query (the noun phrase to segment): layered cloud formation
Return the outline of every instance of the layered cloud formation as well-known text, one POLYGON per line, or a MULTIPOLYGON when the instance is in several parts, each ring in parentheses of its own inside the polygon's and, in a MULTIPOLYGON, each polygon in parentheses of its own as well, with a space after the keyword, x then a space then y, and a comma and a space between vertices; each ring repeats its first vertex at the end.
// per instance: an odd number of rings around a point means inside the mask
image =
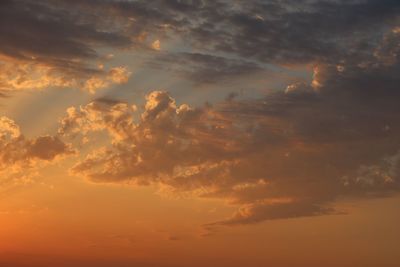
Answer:
MULTIPOLYGON (((131 50, 143 52, 153 50, 160 50, 160 38, 180 42, 199 51, 195 53, 179 51, 156 58, 157 63, 167 68, 171 60, 188 65, 188 69, 177 68, 196 82, 214 82, 220 79, 262 69, 260 63, 286 65, 318 62, 335 63, 340 60, 350 61, 359 60, 374 47, 385 31, 397 25, 399 6, 397 1, 298 1, 294 3, 287 1, 252 1, 244 3, 240 1, 122 1, 50 1, 8 0, 1 3, 1 22, 0 33, 2 37, 0 48, 0 89, 3 94, 16 90, 39 89, 50 87, 63 87, 82 88, 92 92, 115 83, 126 82, 131 72, 121 66, 103 68, 111 54, 106 52, 112 50, 123 51, 131 50), (117 71, 121 77, 114 78, 117 71)), ((393 40, 387 38, 386 45, 393 44, 393 40)), ((389 56, 384 52, 379 56, 389 56)))

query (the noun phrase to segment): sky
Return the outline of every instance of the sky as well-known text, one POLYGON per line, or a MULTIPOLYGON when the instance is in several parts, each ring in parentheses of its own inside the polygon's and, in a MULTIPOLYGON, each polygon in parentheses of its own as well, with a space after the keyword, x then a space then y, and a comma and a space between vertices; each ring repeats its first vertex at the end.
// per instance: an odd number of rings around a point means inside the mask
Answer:
POLYGON ((396 0, 158 0, 1 0, 0 5, 0 267, 229 267, 396 267, 400 265, 400 74, 400 2, 396 0))

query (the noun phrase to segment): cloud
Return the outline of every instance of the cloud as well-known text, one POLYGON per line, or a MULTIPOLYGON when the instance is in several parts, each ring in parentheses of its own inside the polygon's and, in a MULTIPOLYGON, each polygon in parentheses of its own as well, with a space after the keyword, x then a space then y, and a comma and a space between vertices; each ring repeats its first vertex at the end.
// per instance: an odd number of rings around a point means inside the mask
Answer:
POLYGON ((0 13, 1 21, 0 33, 2 40, 0 47, 0 90, 5 91, 42 89, 49 87, 64 87, 81 88, 93 92, 98 89, 115 84, 125 83, 129 77, 129 73, 125 67, 114 67, 104 68, 106 57, 99 51, 104 48, 126 49, 135 45, 135 33, 130 34, 126 32, 128 26, 122 26, 128 19, 127 17, 110 21, 116 15, 112 12, 102 8, 95 16, 91 10, 77 2, 51 1, 44 1, 36 2, 21 0, 8 0, 1 3, 0 13), (97 68, 98 62, 102 62, 103 68, 97 68))
POLYGON ((193 23, 186 32, 188 32, 188 40, 192 41, 196 47, 204 47, 212 51, 228 53, 245 58, 252 58, 260 62, 283 64, 305 64, 316 61, 331 62, 352 57, 360 57, 367 51, 371 49, 384 31, 394 26, 399 17, 399 5, 397 1, 382 1, 370 0, 368 1, 298 1, 294 3, 286 1, 252 1, 244 3, 237 1, 233 4, 226 1, 220 1, 212 3, 207 1, 200 7, 193 7, 190 16, 195 16, 198 23, 193 23))
POLYGON ((241 76, 249 76, 262 73, 265 75, 269 73, 270 71, 253 62, 223 57, 214 55, 199 53, 191 53, 183 52, 181 53, 164 53, 158 56, 153 59, 149 60, 148 65, 157 68, 164 68, 181 75, 198 84, 205 84, 226 82, 241 76))
POLYGON ((116 71, 124 68, 115 66, 105 67, 106 51, 113 50, 121 51, 131 49, 145 53, 150 62, 158 62, 158 66, 167 70, 172 66, 174 70, 199 83, 213 83, 240 75, 250 75, 263 70, 262 64, 293 65, 323 63, 358 60, 373 52, 388 63, 395 53, 396 29, 400 7, 397 1, 298 1, 294 3, 274 0, 268 2, 256 0, 244 3, 237 1, 194 1, 190 2, 168 1, 67 1, 63 0, 49 1, 6 0, 2 2, 0 12, 1 22, 0 33, 2 40, 0 47, 0 91, 35 89, 50 87, 71 87, 87 89, 91 92, 118 83, 125 83, 128 77, 127 72, 122 77, 115 79, 116 71), (163 49, 163 54, 159 56, 160 40, 183 45, 182 51, 174 52, 163 49), (375 50, 381 36, 390 32, 393 36, 387 37, 385 47, 375 50))
POLYGON ((3 37, 0 47, 0 92, 50 87, 80 87, 92 92, 115 83, 127 83, 130 73, 125 67, 104 67, 105 55, 100 52, 109 49, 135 49, 148 53, 150 66, 168 68, 198 83, 217 83, 242 75, 248 76, 265 71, 266 65, 313 67, 311 81, 301 79, 256 99, 239 99, 229 97, 223 102, 196 107, 178 103, 166 91, 154 91, 147 95, 145 105, 139 108, 131 103, 102 98, 80 107, 70 107, 61 122, 58 136, 49 136, 27 139, 21 135, 15 123, 4 117, 1 122, 1 170, 16 177, 39 162, 47 162, 72 151, 60 138, 79 138, 83 146, 100 135, 108 143, 93 150, 77 163, 71 171, 94 182, 109 183, 131 182, 141 185, 159 185, 162 190, 174 194, 188 194, 203 198, 218 198, 238 207, 237 213, 216 224, 229 225, 258 222, 271 219, 293 218, 337 213, 334 203, 340 197, 370 197, 385 196, 399 192, 398 160, 400 128, 397 124, 400 118, 399 98, 398 23, 400 6, 398 1, 282 1, 122 1, 9 1, 0 3, 0 33, 3 37), (169 52, 161 48, 159 40, 177 42, 185 40, 179 51, 169 52))
POLYGON ((323 207, 310 203, 294 202, 296 203, 270 204, 272 203, 262 204, 257 203, 253 204, 249 204, 242 207, 230 218, 226 220, 219 222, 208 224, 208 226, 215 226, 220 224, 225 225, 232 225, 254 223, 260 222, 265 220, 278 219, 285 219, 308 216, 318 216, 331 214, 335 213, 333 209, 328 207, 323 207))
POLYGON ((338 198, 371 197, 386 196, 400 191, 400 183, 398 169, 398 158, 400 129, 397 125, 400 111, 396 101, 398 93, 396 87, 398 63, 388 66, 375 61, 368 67, 350 64, 338 69, 336 65, 324 64, 316 66, 311 84, 296 83, 283 90, 273 92, 261 99, 247 100, 230 99, 217 104, 194 108, 185 104, 179 105, 166 91, 155 91, 146 96, 146 102, 140 115, 135 115, 138 109, 128 104, 109 100, 96 101, 80 108, 79 112, 72 108, 62 121, 61 134, 81 134, 83 139, 90 137, 91 132, 106 131, 110 137, 110 144, 91 153, 73 167, 72 172, 86 177, 95 182, 110 183, 129 182, 141 185, 161 185, 162 191, 177 194, 188 194, 203 198, 219 198, 240 208, 232 217, 215 223, 225 225, 251 223, 274 219, 281 219, 342 213, 333 206, 338 198))
POLYGON ((124 67, 116 67, 112 68, 106 72, 102 71, 95 71, 88 75, 84 73, 79 73, 79 67, 75 68, 76 73, 66 73, 51 66, 41 66, 41 64, 21 62, 6 61, 1 64, 0 62, 0 89, 4 92, 8 92, 24 90, 39 90, 51 87, 57 87, 80 88, 93 93, 97 90, 110 86, 112 84, 122 84, 127 82, 131 73, 124 67))
POLYGON ((115 84, 123 84, 127 83, 131 74, 132 73, 128 71, 126 67, 115 67, 110 69, 107 73, 100 77, 92 77, 85 81, 83 85, 83 89, 87 90, 91 93, 95 93, 97 91, 96 90, 110 86, 110 84, 114 83, 115 84))
POLYGON ((0 117, 0 188, 4 189, 14 185, 19 185, 29 183, 40 167, 55 160, 60 157, 75 153, 69 145, 64 143, 56 136, 42 136, 32 139, 28 139, 22 135, 18 126, 14 121, 6 117, 0 117))
POLYGON ((203 117, 210 116, 205 109, 193 109, 186 105, 176 106, 175 101, 166 92, 156 91, 147 96, 147 100, 144 111, 140 116, 140 123, 134 123, 132 112, 136 110, 125 103, 103 102, 93 102, 77 111, 73 108, 69 109, 68 114, 61 122, 62 126, 59 132, 65 134, 76 134, 81 133, 85 134, 100 130, 106 130, 112 139, 113 149, 105 148, 92 152, 85 160, 74 167, 73 171, 86 174, 94 180, 128 180, 134 177, 137 183, 149 183, 147 176, 154 175, 154 179, 159 179, 157 174, 176 172, 176 161, 181 159, 183 164, 191 164, 196 161, 203 161, 208 154, 195 139, 190 139, 197 133, 199 138, 203 136, 201 141, 206 142, 218 149, 223 142, 216 134, 208 133, 215 131, 224 136, 226 134, 222 128, 224 122, 217 119, 212 119, 214 125, 206 125, 201 122, 203 117), (211 126, 215 129, 208 129, 211 126), (162 148, 163 152, 158 151, 162 148))
POLYGON ((87 177, 90 181, 108 183, 129 182, 141 185, 159 185, 162 192, 177 194, 188 194, 203 198, 219 198, 239 207, 238 211, 229 218, 220 221, 215 224, 230 225, 259 222, 265 220, 342 213, 334 208, 337 198, 362 198, 386 196, 399 192, 400 186, 398 162, 400 128, 397 123, 400 118, 398 79, 399 62, 396 56, 390 62, 375 52, 383 48, 397 31, 393 30, 382 38, 370 52, 362 58, 330 63, 314 63, 312 81, 299 81, 288 85, 285 89, 272 91, 262 98, 248 100, 229 97, 224 101, 213 105, 207 104, 201 107, 191 107, 186 104, 179 105, 166 91, 155 91, 147 95, 145 106, 141 110, 126 103, 108 100, 95 101, 79 109, 71 108, 61 124, 60 133, 66 136, 80 134, 82 138, 90 138, 93 132, 106 131, 110 138, 109 145, 92 152, 74 166, 71 172, 87 177))
POLYGON ((153 49, 158 51, 161 50, 161 42, 158 40, 157 40, 153 42, 151 46, 153 49))
MULTIPOLYGON (((179 106, 166 92, 156 91, 149 94, 139 121, 135 123, 132 111, 127 104, 110 101, 94 102, 80 109, 79 115, 69 110, 68 114, 62 121, 60 132, 65 135, 81 133, 83 138, 87 138, 91 132, 106 130, 111 138, 110 146, 101 148, 90 153, 73 167, 72 173, 83 175, 94 182, 110 183, 129 182, 141 185, 159 184, 163 191, 176 194, 190 194, 200 197, 225 199, 233 205, 242 206, 241 210, 248 210, 233 217, 244 223, 272 219, 315 215, 329 213, 334 210, 323 206, 335 197, 326 194, 324 187, 337 182, 333 179, 323 180, 324 168, 319 167, 320 162, 312 163, 326 151, 312 151, 316 147, 303 149, 301 144, 296 144, 290 136, 282 137, 283 129, 270 129, 272 121, 267 117, 248 116, 241 118, 226 111, 226 105, 232 105, 232 100, 224 103, 219 107, 210 107, 192 108, 184 104, 179 106), (247 214, 250 218, 243 218, 247 214), (293 153, 289 158, 288 153, 293 153)), ((339 178, 336 186, 341 187, 339 178)))

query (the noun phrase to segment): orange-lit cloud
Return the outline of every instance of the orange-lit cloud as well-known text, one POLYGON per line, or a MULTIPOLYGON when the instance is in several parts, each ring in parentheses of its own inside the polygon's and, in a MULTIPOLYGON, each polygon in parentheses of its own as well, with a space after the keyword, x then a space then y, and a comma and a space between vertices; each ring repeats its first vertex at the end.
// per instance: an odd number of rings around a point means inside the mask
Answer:
POLYGON ((6 117, 0 117, 0 177, 1 175, 0 186, 2 189, 9 186, 30 183, 32 176, 34 176, 39 167, 54 160, 56 158, 74 153, 70 146, 64 143, 57 136, 42 136, 32 139, 27 139, 22 135, 18 126, 15 122, 6 117))
POLYGON ((91 73, 68 73, 51 65, 47 65, 39 62, 15 61, 7 59, 0 62, 0 90, 5 93, 6 92, 25 90, 41 90, 50 87, 55 87, 78 88, 86 90, 93 93, 97 90, 110 86, 112 84, 122 84, 127 82, 131 73, 124 67, 115 67, 107 71, 101 70, 91 73))
MULTIPOLYGON (((321 90, 315 91, 311 85, 295 85, 262 100, 249 103, 230 99, 213 107, 209 106, 194 108, 184 104, 178 105, 170 95, 163 91, 154 91, 147 96, 143 112, 134 119, 137 108, 125 103, 104 99, 93 102, 79 109, 70 108, 67 115, 61 122, 60 134, 69 135, 81 134, 81 138, 90 138, 91 132, 106 131, 110 137, 110 145, 88 153, 85 159, 75 165, 71 171, 76 174, 82 174, 92 181, 108 183, 131 182, 142 185, 159 184, 164 192, 188 193, 201 197, 226 199, 230 204, 242 206, 234 216, 218 224, 235 224, 257 222, 264 220, 337 213, 333 206, 336 198, 349 196, 385 195, 399 190, 397 149, 390 146, 397 138, 398 129, 393 129, 389 132, 381 132, 383 128, 375 128, 377 141, 373 146, 379 146, 383 151, 368 148, 372 132, 364 131, 365 123, 362 116, 354 113, 353 99, 341 112, 347 116, 354 114, 348 120, 336 115, 338 105, 347 104, 342 101, 332 106, 330 79, 340 74, 327 65, 318 76, 325 75, 325 82, 321 84, 321 90), (388 159, 383 158, 386 153, 392 153, 392 157, 388 159), (328 130, 325 121, 330 123, 328 130), (365 179, 359 179, 360 173, 365 179)), ((370 117, 368 124, 380 126, 380 118, 373 122, 370 117)), ((396 116, 389 108, 385 114, 396 116)), ((341 80, 344 85, 348 80, 341 80)))

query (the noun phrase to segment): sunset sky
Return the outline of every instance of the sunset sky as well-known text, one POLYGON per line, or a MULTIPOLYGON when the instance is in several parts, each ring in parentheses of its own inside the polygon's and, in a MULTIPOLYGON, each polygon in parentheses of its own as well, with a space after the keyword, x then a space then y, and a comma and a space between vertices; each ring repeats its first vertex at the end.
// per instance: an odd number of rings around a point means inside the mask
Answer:
POLYGON ((33 0, 0 0, 0 267, 399 267, 400 262, 400 0, 33 0))

